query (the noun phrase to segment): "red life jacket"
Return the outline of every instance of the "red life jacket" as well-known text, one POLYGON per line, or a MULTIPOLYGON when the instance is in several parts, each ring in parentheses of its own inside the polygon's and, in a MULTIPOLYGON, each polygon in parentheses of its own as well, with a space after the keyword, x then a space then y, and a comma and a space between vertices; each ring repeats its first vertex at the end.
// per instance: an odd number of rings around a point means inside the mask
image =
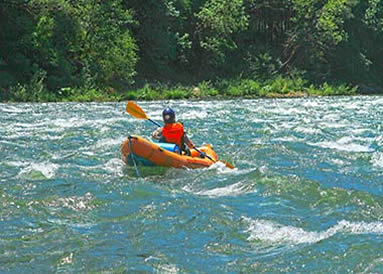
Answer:
POLYGON ((182 124, 177 122, 178 123, 165 124, 162 130, 162 134, 166 141, 166 142, 171 143, 177 144, 181 150, 182 148, 182 144, 184 133, 184 128, 182 124))

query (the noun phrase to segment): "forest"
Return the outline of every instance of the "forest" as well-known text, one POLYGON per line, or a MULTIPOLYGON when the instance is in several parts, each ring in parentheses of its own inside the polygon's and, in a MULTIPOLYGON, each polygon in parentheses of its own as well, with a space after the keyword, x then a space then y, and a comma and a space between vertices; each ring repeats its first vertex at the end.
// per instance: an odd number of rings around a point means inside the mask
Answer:
POLYGON ((319 95, 359 94, 383 93, 383 1, 377 0, 145 0, 0 0, 0 101, 75 101, 145 99, 171 99, 216 96, 261 96, 314 94, 319 95))

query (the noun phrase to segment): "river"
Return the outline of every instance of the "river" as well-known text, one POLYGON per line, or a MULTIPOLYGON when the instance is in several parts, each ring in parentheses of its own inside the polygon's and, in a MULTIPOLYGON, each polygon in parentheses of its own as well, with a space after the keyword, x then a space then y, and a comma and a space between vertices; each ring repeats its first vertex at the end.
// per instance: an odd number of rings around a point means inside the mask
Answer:
POLYGON ((161 122, 161 110, 168 105, 174 109, 195 144, 211 143, 220 158, 237 166, 233 171, 217 163, 208 169, 190 170, 167 169, 138 176, 120 160, 120 145, 131 133, 149 138, 155 126, 148 121, 136 119, 125 112, 125 103, 58 103, 36 104, 0 104, 0 273, 132 272, 191 273, 247 272, 360 273, 383 272, 383 96, 356 96, 352 97, 318 97, 283 99, 137 102, 151 119, 161 122))

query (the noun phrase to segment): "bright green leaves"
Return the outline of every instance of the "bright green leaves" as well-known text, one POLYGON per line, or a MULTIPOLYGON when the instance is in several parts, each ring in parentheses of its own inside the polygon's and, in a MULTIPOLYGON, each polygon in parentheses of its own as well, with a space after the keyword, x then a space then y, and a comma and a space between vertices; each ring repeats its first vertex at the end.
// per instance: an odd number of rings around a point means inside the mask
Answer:
POLYGON ((119 84, 132 82, 135 72, 135 68, 137 61, 137 47, 128 27, 134 23, 132 16, 129 10, 125 10, 122 6, 121 1, 101 1, 94 0, 90 1, 80 1, 82 12, 87 15, 79 18, 82 30, 85 34, 82 41, 83 47, 81 58, 98 85, 114 86, 118 87, 119 84))
POLYGON ((196 16, 200 21, 200 26, 204 29, 208 29, 224 36, 229 36, 233 33, 238 31, 243 30, 247 27, 248 23, 248 18, 245 12, 244 6, 242 0, 208 0, 205 4, 200 11, 196 16))
POLYGON ((224 63, 226 55, 224 52, 236 49, 237 45, 234 39, 234 35, 239 32, 245 30, 248 26, 248 16, 245 11, 243 0, 208 0, 201 8, 199 12, 195 15, 199 21, 198 22, 197 30, 200 40, 200 46, 209 53, 205 58, 210 58, 211 63, 218 65, 224 63))
POLYGON ((39 53, 41 62, 46 65, 51 64, 57 64, 57 60, 55 57, 57 53, 54 46, 54 39, 53 41, 56 25, 55 19, 48 15, 44 15, 39 18, 34 31, 32 34, 32 39, 35 52, 36 51, 39 53))
POLYGON ((352 9, 356 4, 356 0, 330 0, 326 1, 320 0, 293 0, 294 5, 294 9, 296 13, 295 17, 293 18, 293 22, 296 23, 296 29, 306 32, 301 35, 307 37, 309 36, 313 42, 317 41, 328 46, 334 46, 347 39, 347 34, 344 28, 345 21, 353 17, 352 9))
POLYGON ((293 61, 294 65, 307 70, 313 70, 323 77, 327 77, 331 70, 331 64, 334 52, 339 44, 347 42, 348 36, 348 30, 346 29, 345 22, 353 18, 353 7, 359 3, 355 0, 293 0, 293 6, 295 14, 292 20, 293 24, 293 28, 286 42, 289 60, 293 61))
POLYGON ((353 17, 352 11, 352 7, 356 4, 354 0, 331 0, 326 3, 322 8, 318 19, 317 28, 321 35, 323 41, 332 45, 336 45, 345 40, 347 40, 347 33, 344 27, 344 21, 353 17))
POLYGON ((113 86, 113 81, 131 82, 135 73, 135 65, 137 61, 136 51, 136 47, 135 42, 128 31, 119 35, 105 50, 102 55, 97 56, 99 65, 100 79, 105 83, 113 86))
MULTIPOLYGON (((0 25, 0 50, 2 61, 2 70, 11 72, 20 84, 43 86, 58 95, 61 88, 83 86, 112 87, 132 82, 136 70, 137 56, 137 45, 129 29, 134 23, 130 10, 124 8, 120 0, 107 1, 87 0, 70 1, 64 0, 15 0, 12 5, 0 5, 0 25), (39 80, 35 80, 36 76, 39 80)), ((8 77, 4 77, 4 85, 10 82, 8 77)))
POLYGON ((368 6, 365 12, 364 23, 370 27, 375 31, 379 32, 383 32, 383 1, 379 0, 364 0, 368 2, 368 6))

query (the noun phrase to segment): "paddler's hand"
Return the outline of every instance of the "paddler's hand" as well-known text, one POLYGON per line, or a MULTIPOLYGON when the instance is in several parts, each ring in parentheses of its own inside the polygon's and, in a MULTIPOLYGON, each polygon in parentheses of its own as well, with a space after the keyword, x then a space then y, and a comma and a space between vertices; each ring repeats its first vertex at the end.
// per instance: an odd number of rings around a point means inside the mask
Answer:
POLYGON ((159 140, 162 136, 162 128, 160 128, 156 130, 152 133, 152 138, 156 140, 159 140))
POLYGON ((205 152, 201 151, 200 156, 202 158, 206 158, 207 156, 205 152))
MULTIPOLYGON (((200 154, 200 157, 203 158, 207 157, 206 153, 202 151, 198 150, 200 154)), ((193 148, 197 150, 197 149, 194 145, 193 148)))

